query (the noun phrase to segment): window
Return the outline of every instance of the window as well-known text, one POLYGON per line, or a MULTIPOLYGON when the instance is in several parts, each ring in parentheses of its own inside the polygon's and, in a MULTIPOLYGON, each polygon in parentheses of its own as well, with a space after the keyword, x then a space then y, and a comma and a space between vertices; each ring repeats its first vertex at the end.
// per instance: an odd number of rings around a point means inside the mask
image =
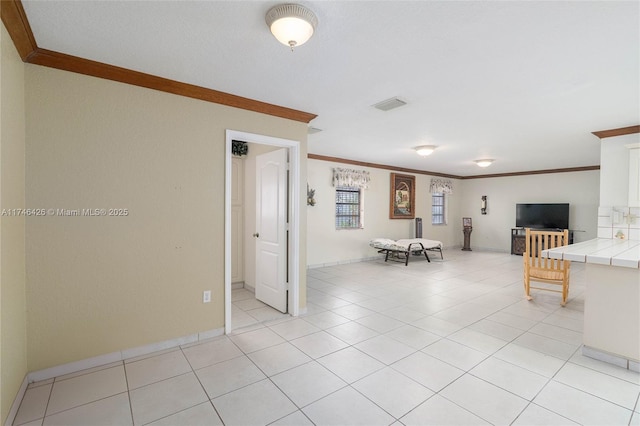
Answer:
POLYGON ((336 187, 336 198, 335 217, 336 229, 357 229, 362 228, 362 194, 360 188, 346 187, 336 187))
POLYGON ((435 225, 445 224, 445 193, 432 193, 432 224, 435 225))

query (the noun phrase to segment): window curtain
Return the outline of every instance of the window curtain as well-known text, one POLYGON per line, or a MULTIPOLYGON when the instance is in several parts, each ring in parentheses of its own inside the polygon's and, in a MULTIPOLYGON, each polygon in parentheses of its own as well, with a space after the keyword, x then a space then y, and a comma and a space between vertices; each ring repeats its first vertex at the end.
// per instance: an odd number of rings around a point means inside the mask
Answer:
POLYGON ((442 179, 432 178, 430 184, 430 193, 436 193, 453 194, 453 182, 449 179, 442 179))
POLYGON ((340 168, 333 168, 333 187, 353 187, 367 190, 370 179, 370 173, 363 170, 359 170, 340 168))

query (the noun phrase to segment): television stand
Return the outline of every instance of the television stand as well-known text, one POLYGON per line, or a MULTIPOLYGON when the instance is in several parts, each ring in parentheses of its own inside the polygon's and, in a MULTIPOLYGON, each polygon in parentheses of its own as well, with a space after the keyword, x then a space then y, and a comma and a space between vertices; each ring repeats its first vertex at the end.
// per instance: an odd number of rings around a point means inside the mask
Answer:
MULTIPOLYGON (((511 228, 511 255, 522 255, 526 249, 526 233, 525 228, 511 228)), ((569 240, 568 244, 573 244, 574 236, 573 237, 574 231, 569 229, 569 240)), ((562 231, 559 229, 557 229, 543 229, 545 230, 562 231)), ((544 230, 542 229, 534 229, 537 230, 544 230)))

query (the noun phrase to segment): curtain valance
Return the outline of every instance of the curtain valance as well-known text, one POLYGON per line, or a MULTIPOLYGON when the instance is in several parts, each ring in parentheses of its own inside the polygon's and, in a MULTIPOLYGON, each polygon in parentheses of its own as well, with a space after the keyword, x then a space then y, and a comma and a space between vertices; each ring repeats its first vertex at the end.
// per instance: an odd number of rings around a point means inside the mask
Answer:
POLYGON ((333 187, 354 187, 367 190, 370 179, 370 173, 363 170, 359 170, 340 168, 333 168, 333 187))
POLYGON ((436 193, 453 194, 453 182, 449 179, 444 179, 432 178, 430 184, 430 193, 436 193))

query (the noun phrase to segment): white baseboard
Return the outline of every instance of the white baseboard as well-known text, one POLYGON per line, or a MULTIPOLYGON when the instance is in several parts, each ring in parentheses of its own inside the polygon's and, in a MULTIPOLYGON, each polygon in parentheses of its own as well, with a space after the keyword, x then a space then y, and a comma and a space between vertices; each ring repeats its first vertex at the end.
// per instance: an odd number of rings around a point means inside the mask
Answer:
POLYGON ((345 260, 342 261, 330 262, 319 264, 307 265, 307 269, 313 269, 331 266, 343 265, 344 264, 364 262, 375 260, 379 259, 381 255, 376 256, 345 260))
POLYGON ((203 332, 198 333, 198 341, 200 341, 224 335, 224 328, 217 328, 219 329, 214 329, 203 332))
POLYGON ((471 246, 471 250, 474 251, 490 252, 499 253, 510 253, 510 250, 506 250, 502 249, 488 247, 476 246, 471 246))
POLYGON ((25 394, 26 390, 28 386, 28 374, 24 379, 22 384, 17 394, 9 411, 7 418, 5 422, 5 426, 12 426, 13 423, 17 415, 18 410, 25 394))
POLYGON ((637 361, 596 349, 583 345, 582 348, 582 355, 601 361, 618 366, 619 367, 631 370, 636 372, 640 372, 640 363, 637 361))
MULTIPOLYGON (((29 383, 36 382, 96 367, 121 361, 167 349, 219 336, 224 334, 224 328, 219 328, 198 333, 134 348, 131 348, 120 351, 81 360, 28 373, 26 380, 29 383)), ((21 401, 21 397, 16 401, 21 401)))

